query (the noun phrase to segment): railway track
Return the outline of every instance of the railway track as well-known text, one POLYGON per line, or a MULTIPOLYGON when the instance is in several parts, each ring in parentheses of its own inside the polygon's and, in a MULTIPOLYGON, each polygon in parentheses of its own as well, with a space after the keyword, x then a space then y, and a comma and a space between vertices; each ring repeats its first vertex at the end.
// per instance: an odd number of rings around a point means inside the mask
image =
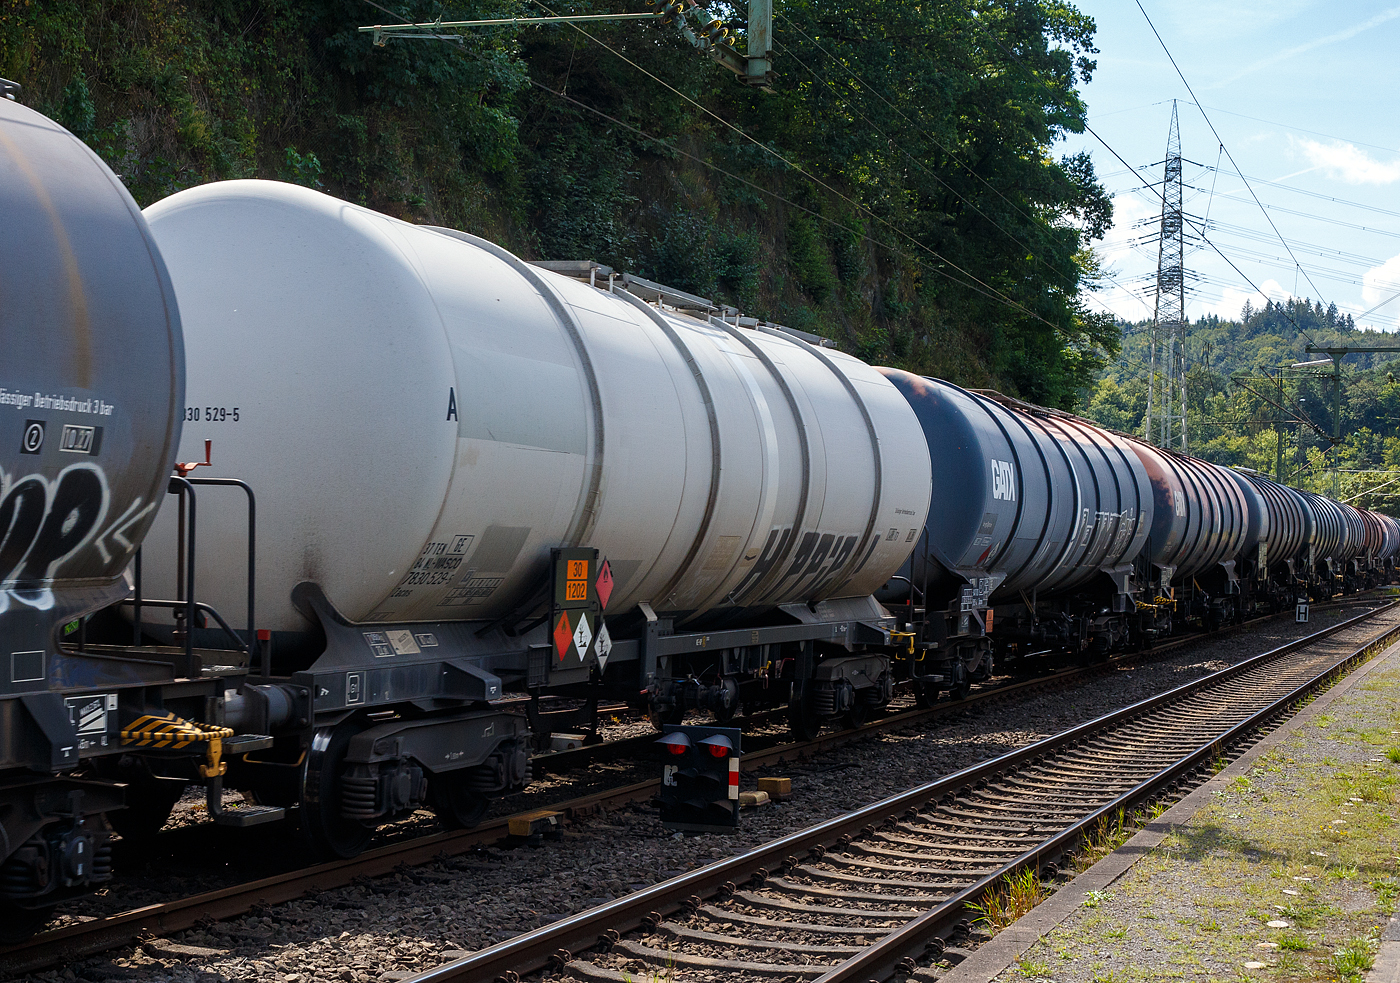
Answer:
MULTIPOLYGON (((282 903, 369 877, 388 875, 400 867, 427 863, 443 856, 459 855, 508 837, 511 817, 504 816, 468 830, 412 838, 370 850, 353 859, 317 865, 45 932, 19 945, 0 950, 0 978, 67 962, 125 945, 143 937, 187 930, 202 922, 235 917, 261 905, 282 903)), ((970 696, 960 701, 944 700, 930 707, 897 710, 857 728, 824 733, 812 741, 791 743, 775 737, 763 748, 751 741, 741 763, 745 772, 815 755, 851 742, 976 707, 984 709, 1034 693, 1067 688, 1101 672, 1162 657, 1172 651, 1272 620, 1277 615, 1258 618, 1211 634, 1183 636, 1144 652, 1124 655, 1096 665, 1066 669, 1038 677, 976 688, 970 696)), ((570 820, 651 798, 657 791, 659 780, 649 780, 582 796, 548 806, 570 820)), ((570 767, 648 753, 656 736, 644 736, 542 755, 534 760, 568 758, 570 767)), ((1358 596, 1313 608, 1362 606, 1374 599, 1358 596)), ((770 721, 782 711, 744 718, 753 727, 770 721)))
MULTIPOLYGON (((1260 616, 1210 632, 1200 632, 1169 639, 1144 651, 1118 654, 1101 663, 1063 668, 1045 675, 973 685, 971 694, 961 701, 946 698, 933 706, 910 711, 912 699, 903 707, 893 709, 895 715, 875 720, 854 730, 876 730, 903 725, 911 720, 934 716, 1006 693, 1021 693, 1040 686, 1062 686, 1074 681, 1127 665, 1143 664, 1204 641, 1217 639, 1282 618, 1292 616, 1292 612, 1260 616)), ((530 761, 535 772, 561 772, 600 763, 645 755, 656 739, 652 733, 534 755, 530 761)), ((786 706, 741 714, 731 723, 749 733, 787 721, 786 706)), ((1324 611, 1364 604, 1384 595, 1384 588, 1339 600, 1311 605, 1313 611, 1324 611)), ((760 740, 765 747, 781 744, 786 738, 770 737, 760 740)), ((751 737, 745 743, 751 749, 759 749, 751 737)), ((848 734, 843 730, 831 733, 848 734)))
POLYGON ((913 975, 936 959, 970 905, 1006 874, 1058 861, 1098 822, 1169 792, 1339 675, 1400 637, 1400 601, 1024 748, 502 943, 413 978, 412 983, 506 980, 543 969, 547 978, 612 983, 664 974, 669 981, 798 979, 840 983, 913 975))

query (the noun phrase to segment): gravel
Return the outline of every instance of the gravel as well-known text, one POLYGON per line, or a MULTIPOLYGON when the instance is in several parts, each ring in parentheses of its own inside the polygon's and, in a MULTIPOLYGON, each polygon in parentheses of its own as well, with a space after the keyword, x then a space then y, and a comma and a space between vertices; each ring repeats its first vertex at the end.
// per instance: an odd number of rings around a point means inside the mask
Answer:
MULTIPOLYGON (((215 951, 202 955, 172 955, 159 945, 123 949, 22 978, 35 981, 135 979, 157 981, 272 980, 290 983, 399 979, 497 942, 1074 726, 1357 614, 1356 608, 1314 611, 1311 625, 1296 625, 1281 620, 1166 654, 1143 664, 1111 667, 1080 688, 1026 695, 987 709, 972 705, 966 711, 836 748, 818 759, 745 773, 741 786, 751 790, 760 776, 791 777, 794 798, 744 813, 736 834, 681 837, 662 828, 651 805, 640 803, 573 822, 558 840, 512 849, 489 847, 172 936, 171 942, 215 951)), ((264 867, 287 862, 286 831, 246 838, 237 853, 211 866, 209 844, 178 843, 143 861, 131 857, 117 885, 91 900, 66 906, 67 918, 81 920, 263 875, 264 867)), ((648 778, 655 765, 598 765, 571 775, 549 776, 528 794, 501 801, 497 809, 510 812, 648 778)), ((438 831, 426 812, 384 830, 381 840, 438 831)), ((161 836, 196 843, 203 833, 255 832, 217 830, 201 825, 161 836)))

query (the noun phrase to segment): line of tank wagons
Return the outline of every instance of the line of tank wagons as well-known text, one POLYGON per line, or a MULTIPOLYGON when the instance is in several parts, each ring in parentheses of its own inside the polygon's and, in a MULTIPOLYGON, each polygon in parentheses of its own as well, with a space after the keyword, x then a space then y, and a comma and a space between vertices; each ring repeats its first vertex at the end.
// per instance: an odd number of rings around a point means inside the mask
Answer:
POLYGON ((235 827, 286 819, 323 855, 353 856, 384 822, 426 805, 450 828, 478 823, 491 799, 528 783, 530 750, 550 737, 542 696, 630 695, 664 725, 699 707, 727 722, 739 707, 786 706, 795 733, 809 736, 837 717, 859 723, 907 680, 921 700, 963 692, 1000 662, 1034 657, 1088 659, 1151 642, 1187 622, 1210 628, 1251 613, 1393 580, 1400 522, 1247 474, 1176 455, 1057 412, 863 363, 820 340, 590 262, 529 264, 475 235, 406 223, 301 187, 262 181, 221 182, 181 192, 141 212, 106 165, 64 129, 10 100, 0 102, 0 295, 0 698, 0 910, 10 937, 34 930, 57 903, 111 879, 110 826, 134 840, 160 829, 187 784, 203 785, 211 819, 235 827), (224 807, 225 788, 244 792, 242 807, 224 807))

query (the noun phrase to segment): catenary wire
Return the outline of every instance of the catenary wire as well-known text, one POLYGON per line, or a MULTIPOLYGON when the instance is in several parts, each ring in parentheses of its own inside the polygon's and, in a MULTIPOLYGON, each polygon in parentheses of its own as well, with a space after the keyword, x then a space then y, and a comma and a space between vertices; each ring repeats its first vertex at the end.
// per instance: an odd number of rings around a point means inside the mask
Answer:
MULTIPOLYGON (((831 186, 733 123, 703 105, 573 22, 567 22, 570 27, 717 121, 805 177, 924 251, 978 285, 977 292, 1040 321, 1057 332, 1059 328, 1047 319, 983 281, 911 235, 877 215, 867 208, 831 186)), ((963 286, 972 286, 935 267, 932 270, 963 286)), ((538 6, 552 16, 557 16, 542 0, 533 0, 538 6)))
MULTIPOLYGON (((1143 6, 1140 0, 1134 0, 1136 5, 1147 21, 1149 26, 1187 90, 1195 104, 1218 141, 1221 147, 1224 147, 1223 139, 1216 129, 1213 122, 1200 104, 1183 72, 1143 6)), ((1287 250, 1288 245, 1274 223, 1272 218, 1259 200, 1248 180, 1241 175, 1242 180, 1267 220, 1287 250)), ((1304 275, 1321 301, 1326 299, 1320 290, 1304 272, 1304 275)), ((1225 147, 1225 153, 1238 173, 1241 169, 1229 150, 1225 147)), ((1297 264, 1295 259, 1295 264, 1301 271, 1301 264, 1297 264)), ((1316 341, 1308 336, 1315 346, 1316 341)))

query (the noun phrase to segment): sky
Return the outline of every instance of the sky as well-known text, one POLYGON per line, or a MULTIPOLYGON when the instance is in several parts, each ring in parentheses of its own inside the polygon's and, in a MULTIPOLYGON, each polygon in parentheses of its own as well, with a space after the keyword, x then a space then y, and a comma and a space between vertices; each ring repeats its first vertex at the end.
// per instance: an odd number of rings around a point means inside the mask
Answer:
POLYGON ((1100 180, 1114 197, 1116 225, 1097 246, 1111 277, 1094 297, 1100 306, 1129 321, 1153 316, 1161 198, 1143 184, 1161 182, 1173 101, 1177 100, 1188 228, 1203 229, 1206 241, 1187 242, 1187 316, 1237 318, 1246 301, 1261 307, 1266 298, 1306 297, 1355 316, 1357 324, 1394 332, 1400 325, 1400 117, 1400 3, 1298 0, 1142 0, 1142 11, 1133 0, 1073 0, 1076 7, 1096 20, 1097 71, 1083 90, 1090 126, 1101 138, 1072 134, 1055 148, 1058 153, 1090 152, 1100 180), (1148 23, 1149 16, 1179 69, 1179 75, 1148 23))

